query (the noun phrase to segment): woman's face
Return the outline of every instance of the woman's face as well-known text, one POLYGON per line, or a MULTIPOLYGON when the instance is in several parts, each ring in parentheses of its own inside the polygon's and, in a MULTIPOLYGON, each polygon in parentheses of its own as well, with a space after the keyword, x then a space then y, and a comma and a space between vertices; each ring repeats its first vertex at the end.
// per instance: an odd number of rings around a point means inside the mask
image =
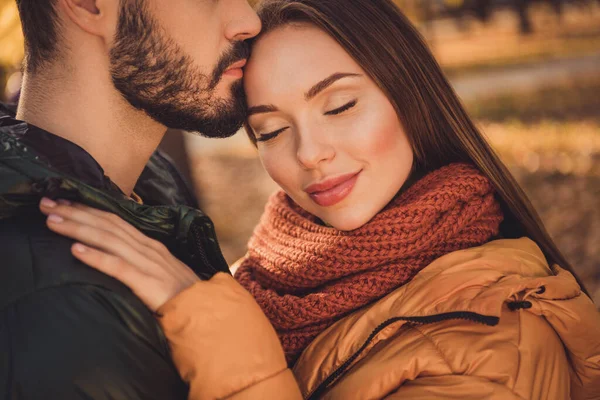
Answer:
POLYGON ((335 40, 318 28, 308 25, 287 25, 268 33, 255 43, 251 57, 245 71, 245 86, 250 112, 249 123, 256 135, 259 154, 263 165, 270 176, 297 204, 326 223, 340 230, 356 229, 368 222, 391 201, 407 179, 413 163, 413 152, 393 106, 381 90, 335 40))

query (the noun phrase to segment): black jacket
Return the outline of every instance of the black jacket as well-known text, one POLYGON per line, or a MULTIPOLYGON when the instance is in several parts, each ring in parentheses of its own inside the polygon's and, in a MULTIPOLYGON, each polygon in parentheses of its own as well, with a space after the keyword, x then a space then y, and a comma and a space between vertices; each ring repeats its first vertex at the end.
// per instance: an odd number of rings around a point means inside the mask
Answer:
POLYGON ((186 399, 188 390, 171 362, 167 343, 152 313, 121 283, 79 262, 70 255, 71 240, 57 235, 46 228, 45 217, 37 210, 40 197, 65 198, 116 213, 146 234, 164 243, 175 256, 192 267, 202 278, 208 278, 218 271, 229 271, 221 254, 211 221, 199 211, 191 207, 169 204, 175 202, 193 203, 193 199, 165 159, 158 154, 153 157, 136 191, 148 204, 166 204, 162 206, 140 205, 126 198, 110 180, 89 154, 74 144, 33 126, 17 121, 6 112, 0 118, 0 399, 62 399, 88 399, 167 400, 186 399))

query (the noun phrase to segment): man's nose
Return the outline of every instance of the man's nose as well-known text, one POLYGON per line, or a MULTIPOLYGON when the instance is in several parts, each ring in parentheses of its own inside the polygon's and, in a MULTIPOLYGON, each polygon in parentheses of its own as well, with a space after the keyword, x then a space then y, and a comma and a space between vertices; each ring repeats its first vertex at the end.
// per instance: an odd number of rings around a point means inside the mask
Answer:
POLYGON ((240 0, 239 10, 233 17, 227 25, 225 34, 228 40, 232 41, 242 41, 256 36, 260 32, 262 25, 260 20, 254 9, 250 6, 246 0, 240 0))

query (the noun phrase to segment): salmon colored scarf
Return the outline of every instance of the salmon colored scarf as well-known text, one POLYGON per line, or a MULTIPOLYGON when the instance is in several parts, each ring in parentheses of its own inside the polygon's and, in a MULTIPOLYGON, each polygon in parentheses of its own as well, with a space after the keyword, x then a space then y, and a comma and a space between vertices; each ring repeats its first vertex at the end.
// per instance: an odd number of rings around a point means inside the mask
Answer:
POLYGON ((260 222, 249 242, 249 250, 236 273, 236 278, 255 298, 275 328, 282 343, 288 361, 291 365, 315 337, 341 318, 385 296, 409 281, 422 269, 439 257, 451 252, 484 244, 499 233, 499 226, 503 218, 499 203, 495 199, 493 186, 487 178, 472 166, 465 164, 451 164, 428 174, 399 195, 383 210, 364 226, 352 231, 341 231, 321 225, 318 220, 297 205, 281 191, 270 198, 260 222))

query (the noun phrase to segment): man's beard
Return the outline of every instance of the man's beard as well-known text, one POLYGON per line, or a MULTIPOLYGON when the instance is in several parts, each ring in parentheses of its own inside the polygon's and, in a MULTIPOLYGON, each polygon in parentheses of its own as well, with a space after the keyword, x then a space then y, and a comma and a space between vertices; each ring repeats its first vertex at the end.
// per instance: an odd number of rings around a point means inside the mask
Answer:
POLYGON ((222 56, 210 77, 200 70, 175 42, 161 36, 157 22, 149 14, 143 0, 123 0, 121 4, 121 12, 114 47, 110 50, 111 76, 115 87, 132 106, 147 113, 151 118, 170 128, 199 132, 204 136, 221 138, 231 136, 240 129, 246 116, 246 101, 241 79, 231 85, 231 98, 227 99, 216 97, 215 88, 221 79, 224 71, 233 63, 249 56, 249 48, 245 42, 237 42, 222 56))

